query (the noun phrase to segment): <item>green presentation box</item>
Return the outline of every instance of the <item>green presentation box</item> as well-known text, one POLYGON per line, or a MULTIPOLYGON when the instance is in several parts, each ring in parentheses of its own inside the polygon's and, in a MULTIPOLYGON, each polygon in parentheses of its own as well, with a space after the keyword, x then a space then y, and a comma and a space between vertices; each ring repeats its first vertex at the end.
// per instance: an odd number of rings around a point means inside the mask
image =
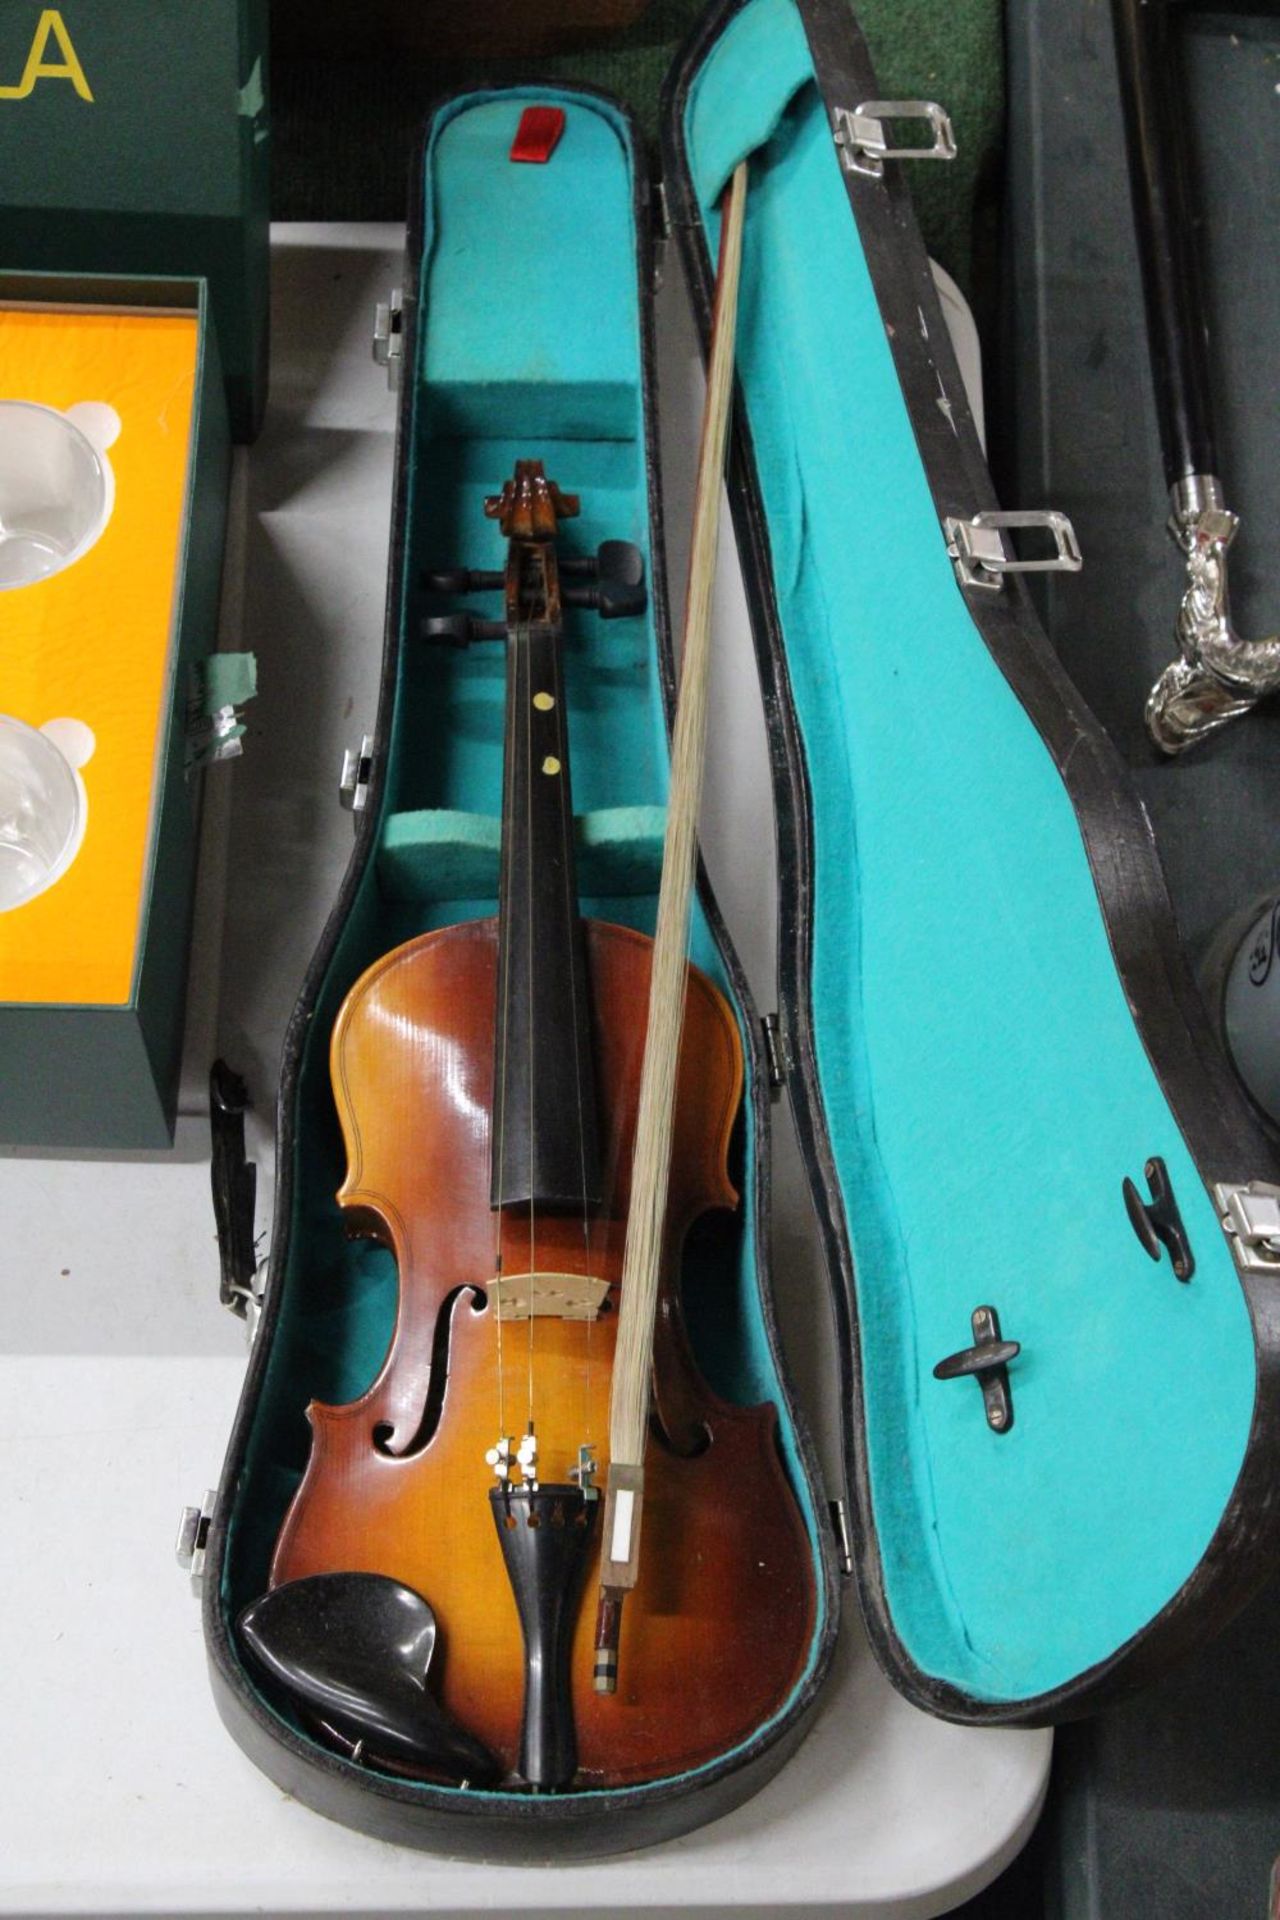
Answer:
POLYGON ((208 282, 234 438, 253 439, 266 402, 268 327, 268 237, 267 0, 68 0, 56 9, 25 0, 0 0, 0 269, 200 277, 208 282))
MULTIPOLYGON (((171 604, 154 732, 137 744, 137 774, 145 796, 140 898, 127 990, 116 1004, 82 1003, 42 993, 0 1000, 0 1145, 48 1149, 157 1149, 171 1146, 177 1104, 200 819, 200 691, 223 682, 208 664, 216 648, 231 450, 224 391, 208 287, 203 280, 0 273, 0 323, 8 310, 67 315, 90 313, 193 316, 197 322, 192 405, 180 498, 171 604)), ((100 628, 69 639, 86 650, 82 669, 67 661, 63 670, 88 680, 97 669, 89 649, 111 658, 131 609, 127 592, 105 615, 100 628)), ((99 785, 89 803, 89 834, 93 833, 106 745, 102 741, 85 777, 99 785)), ((122 467, 111 524, 123 514, 127 478, 122 467)), ((22 596, 0 593, 0 619, 9 612, 4 603, 22 596)), ((122 707, 128 696, 122 682, 118 698, 104 704, 122 707)), ((245 657, 217 655, 223 666, 245 657)), ((76 567, 94 562, 97 546, 76 567)), ((98 725, 97 712, 81 715, 98 725)))

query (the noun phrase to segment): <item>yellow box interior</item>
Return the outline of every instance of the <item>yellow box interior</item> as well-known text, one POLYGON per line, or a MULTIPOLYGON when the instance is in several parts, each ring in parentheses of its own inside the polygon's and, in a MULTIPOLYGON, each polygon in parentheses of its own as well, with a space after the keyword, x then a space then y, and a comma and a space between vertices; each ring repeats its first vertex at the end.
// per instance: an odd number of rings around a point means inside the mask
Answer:
POLYGON ((121 433, 108 452, 117 487, 111 519, 93 548, 48 580, 0 593, 0 711, 37 728, 54 717, 85 721, 96 737, 96 750, 82 772, 89 802, 86 840, 71 867, 48 891, 0 917, 0 1002, 120 1005, 130 1001, 141 932, 161 730, 167 713, 198 357, 196 315, 0 306, 0 397, 39 403, 61 411, 83 401, 107 402, 121 418, 121 433))

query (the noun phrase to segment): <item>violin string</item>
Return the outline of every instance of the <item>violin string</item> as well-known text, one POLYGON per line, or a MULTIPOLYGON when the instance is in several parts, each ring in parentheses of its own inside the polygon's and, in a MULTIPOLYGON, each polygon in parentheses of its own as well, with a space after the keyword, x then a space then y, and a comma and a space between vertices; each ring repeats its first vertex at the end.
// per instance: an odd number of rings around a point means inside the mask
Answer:
MULTIPOLYGON (((575 1018, 572 1024, 575 1093, 580 1166, 584 1271, 590 1273, 591 1231, 587 1173, 582 1068, 578 1024, 575 1018)), ((580 988, 577 975, 579 952, 578 905, 571 882, 572 860, 566 856, 563 868, 563 895, 572 1005, 576 1009, 580 1003, 580 988)), ((561 709, 563 700, 567 697, 567 670, 562 664, 560 700, 555 707, 556 752, 566 776, 561 796, 569 793, 567 716, 561 709)), ((591 1441, 591 1407, 592 1321, 589 1315, 585 1323, 585 1350, 582 1439, 584 1446, 591 1441)), ((565 835, 571 836, 575 830, 572 808, 562 796, 561 804, 565 835)), ((564 620, 562 615, 562 663, 565 657, 563 649, 564 620)))
POLYGON ((534 1332, 536 1319, 533 1276, 536 1272, 535 1162, 535 1050, 533 1024, 533 984, 535 957, 533 902, 533 783, 532 693, 529 639, 533 623, 530 619, 524 623, 524 641, 520 649, 524 667, 524 706, 526 734, 526 907, 528 954, 529 1007, 527 1012, 529 1105, 529 1160, 530 1182, 529 1219, 528 1399, 527 1433, 535 1433, 534 1400, 534 1332))
MULTIPOLYGON (((495 1246, 494 1258, 497 1365, 498 1437, 506 1436, 502 1299, 504 1210, 502 1206, 502 1173, 504 1152, 510 993, 510 915, 503 910, 500 887, 498 982, 500 998, 497 1075, 497 1130, 495 1166, 498 1204, 494 1211, 495 1246)), ((514 749, 517 692, 508 687, 505 699, 504 758, 504 818, 511 819, 514 794, 514 749)), ((508 661, 508 678, 517 672, 518 646, 514 658, 508 661)))
MULTIPOLYGON (((578 1110, 578 1168, 581 1174, 581 1264, 586 1274, 591 1273, 591 1205, 587 1196, 587 1120, 581 1109, 581 1036, 578 1032, 578 1020, 574 1020, 574 1101, 578 1110)), ((574 1011, 585 999, 578 984, 578 958, 582 958, 585 967, 585 944, 578 924, 580 913, 570 878, 570 857, 564 860, 564 925, 568 939, 568 971, 574 1011)), ((581 1391, 581 1444, 591 1447, 591 1315, 587 1315, 581 1391)), ((561 714, 557 706, 557 750, 561 765, 568 770, 568 714, 561 714)), ((561 803, 566 835, 574 834, 574 809, 568 799, 561 803)))

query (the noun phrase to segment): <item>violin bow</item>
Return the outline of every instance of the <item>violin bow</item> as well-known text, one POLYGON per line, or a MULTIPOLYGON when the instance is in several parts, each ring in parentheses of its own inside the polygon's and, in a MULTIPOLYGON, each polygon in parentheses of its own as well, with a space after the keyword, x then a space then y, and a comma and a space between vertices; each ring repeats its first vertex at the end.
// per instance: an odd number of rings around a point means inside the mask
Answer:
POLYGON ((696 871, 698 819, 704 775, 713 593, 727 433, 732 400, 738 299, 748 167, 744 159, 734 171, 723 205, 710 357, 699 453, 662 872, 659 892, 610 1407, 610 1444, 596 1629, 594 1682, 597 1692, 614 1693, 623 1598, 637 1581, 654 1336, 668 1191, 678 1067, 685 999, 690 911, 696 871))

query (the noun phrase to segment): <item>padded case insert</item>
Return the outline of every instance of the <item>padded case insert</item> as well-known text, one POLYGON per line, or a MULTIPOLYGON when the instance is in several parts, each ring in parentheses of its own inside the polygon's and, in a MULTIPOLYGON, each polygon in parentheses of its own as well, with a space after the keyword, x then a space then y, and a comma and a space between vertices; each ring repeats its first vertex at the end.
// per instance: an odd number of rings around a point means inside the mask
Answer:
POLYGON ((367 965, 405 938, 496 912, 507 649, 495 642, 460 651, 421 642, 417 623, 445 605, 418 585, 430 568, 500 566, 503 543, 481 508, 522 457, 535 456, 582 507, 561 536, 564 551, 589 555, 603 539, 627 539, 642 548, 651 601, 644 616, 608 621, 569 609, 565 668, 583 914, 653 931, 667 779, 666 698, 670 673, 652 435, 643 196, 626 118, 603 98, 542 87, 463 96, 444 104, 431 124, 423 158, 421 270, 410 301, 384 690, 372 792, 349 875, 299 1007, 286 1052, 272 1288, 222 1494, 225 1540, 211 1635, 224 1677, 222 1708, 261 1764, 314 1805, 396 1839, 494 1855, 545 1850, 615 1852, 689 1827, 744 1798, 793 1746, 828 1660, 835 1625, 827 1521, 779 1369, 760 1247, 767 1226, 761 1169, 766 1113, 754 1012, 709 904, 695 907, 691 955, 729 996, 742 1028, 749 1083, 732 1159, 741 1207, 692 1234, 684 1266, 687 1314, 698 1357, 714 1387, 734 1401, 778 1404, 781 1442, 813 1546, 819 1606, 808 1662, 790 1702, 746 1744, 694 1774, 622 1790, 535 1798, 390 1779, 326 1752, 245 1664, 230 1623, 265 1586, 272 1545, 307 1458, 306 1402, 353 1400, 377 1373, 393 1330, 398 1280, 389 1251, 345 1236, 334 1194, 344 1171, 327 1065, 329 1033, 345 992, 367 965), (548 166, 512 164, 507 156, 524 105, 562 106, 567 126, 548 166))
MULTIPOLYGON (((761 644, 790 707, 812 866, 792 911, 811 919, 808 977, 798 982, 804 1084, 828 1198, 849 1244, 855 1357, 854 1458, 864 1590, 878 1641, 906 1690, 962 1717, 1022 1717, 1108 1662, 1163 1612, 1200 1567, 1231 1504, 1255 1421, 1256 1357, 1249 1305, 1215 1209, 1130 1010, 1140 985, 1121 976, 1068 776, 978 629, 949 559, 922 454, 931 409, 977 448, 932 291, 904 308, 935 358, 936 385, 905 398, 892 338, 852 214, 829 104, 876 97, 866 70, 815 81, 814 43, 836 56, 857 36, 840 9, 753 0, 708 24, 673 96, 669 134, 685 176, 702 284, 718 238, 717 199, 737 160, 751 154, 737 375, 758 498, 738 503, 767 561, 761 644), (1197 1261, 1190 1285, 1150 1262, 1125 1215, 1120 1184, 1156 1155, 1165 1161, 1197 1261), (973 1381, 934 1379, 934 1363, 971 1342, 970 1314, 989 1302, 1023 1351, 1010 1369, 1015 1424, 994 1434, 973 1381)), ((1136 807, 1107 856, 1115 868, 1155 861, 1136 807)), ((892 203, 902 254, 880 265, 903 281, 921 253, 902 195, 892 203)), ((1097 734, 1064 683, 1056 692, 1083 758, 1098 757, 1097 734)), ((1267 1177, 1265 1154, 1234 1177, 1267 1177)))

